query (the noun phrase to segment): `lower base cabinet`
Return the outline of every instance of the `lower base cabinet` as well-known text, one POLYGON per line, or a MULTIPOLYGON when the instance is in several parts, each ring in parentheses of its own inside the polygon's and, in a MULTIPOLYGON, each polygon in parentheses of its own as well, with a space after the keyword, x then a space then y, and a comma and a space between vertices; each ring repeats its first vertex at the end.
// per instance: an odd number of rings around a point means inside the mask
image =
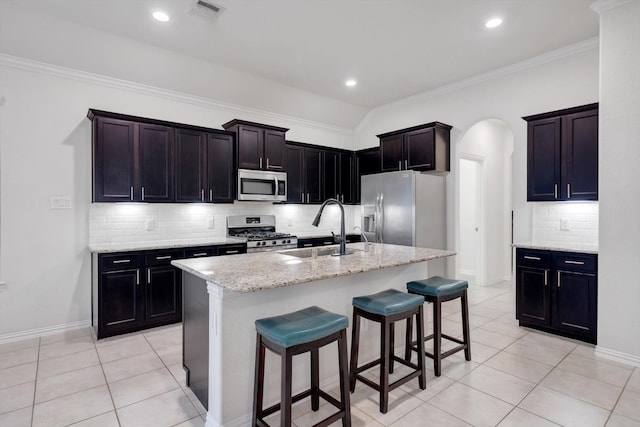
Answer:
POLYGON ((597 255, 593 254, 527 249, 517 248, 516 253, 516 315, 520 325, 530 327, 595 344, 597 340, 597 255))
POLYGON ((246 252, 246 243, 192 248, 94 254, 93 269, 93 325, 98 339, 137 331, 182 321, 182 271, 170 265, 172 260, 186 258, 221 255, 246 252))

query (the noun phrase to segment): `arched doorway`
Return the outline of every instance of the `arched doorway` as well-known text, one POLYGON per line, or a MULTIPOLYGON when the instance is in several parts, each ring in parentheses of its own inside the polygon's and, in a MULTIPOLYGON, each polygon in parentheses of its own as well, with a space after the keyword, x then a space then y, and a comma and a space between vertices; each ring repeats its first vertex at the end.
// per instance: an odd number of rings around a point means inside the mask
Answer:
POLYGON ((468 280, 471 286, 483 286, 495 284, 511 278, 512 172, 513 132, 501 119, 485 119, 471 126, 460 139, 457 148, 457 167, 458 171, 457 188, 456 243, 458 255, 456 271, 458 277, 468 280))

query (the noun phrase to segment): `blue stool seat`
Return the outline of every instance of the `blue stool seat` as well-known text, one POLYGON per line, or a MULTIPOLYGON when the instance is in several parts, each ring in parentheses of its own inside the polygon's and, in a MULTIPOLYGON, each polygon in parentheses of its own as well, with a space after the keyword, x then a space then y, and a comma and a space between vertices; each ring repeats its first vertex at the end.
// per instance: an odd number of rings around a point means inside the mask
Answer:
POLYGON ((389 289, 378 293, 370 295, 354 297, 352 301, 353 306, 367 312, 386 316, 392 314, 403 312, 422 305, 425 301, 421 296, 408 294, 394 289, 389 289))
POLYGON ((407 285, 407 289, 411 292, 423 295, 436 296, 447 296, 445 295, 456 293, 468 288, 468 282, 463 280, 449 279, 438 276, 434 276, 427 279, 408 282, 407 285))
POLYGON ((285 348, 304 343, 310 342, 332 334, 348 327, 348 317, 326 311, 316 306, 312 306, 295 312, 273 317, 260 319, 255 321, 257 332, 272 341, 285 348))

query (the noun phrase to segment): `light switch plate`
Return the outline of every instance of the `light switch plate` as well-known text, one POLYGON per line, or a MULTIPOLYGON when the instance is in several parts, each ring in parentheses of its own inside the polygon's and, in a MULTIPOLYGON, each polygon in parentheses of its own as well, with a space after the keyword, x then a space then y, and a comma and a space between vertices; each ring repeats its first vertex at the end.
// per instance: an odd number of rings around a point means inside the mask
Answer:
POLYGON ((71 209, 71 198, 68 196, 54 196, 52 197, 51 198, 51 208, 54 209, 71 209))
POLYGON ((153 218, 149 218, 145 220, 145 228, 147 231, 151 231, 155 229, 155 221, 153 218))
POLYGON ((212 217, 207 219, 207 228, 210 229, 214 229, 215 223, 214 218, 212 217))
POLYGON ((2 281, 1 283, 0 281, 0 292, 1 292, 7 289, 8 288, 8 284, 6 282, 2 281))

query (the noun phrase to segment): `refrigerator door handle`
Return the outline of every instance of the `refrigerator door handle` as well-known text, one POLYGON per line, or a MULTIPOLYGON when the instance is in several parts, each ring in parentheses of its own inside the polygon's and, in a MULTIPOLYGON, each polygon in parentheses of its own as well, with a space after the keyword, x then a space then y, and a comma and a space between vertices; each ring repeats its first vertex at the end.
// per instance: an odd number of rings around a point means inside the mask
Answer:
POLYGON ((374 222, 375 220, 374 234, 375 232, 375 242, 379 244, 379 235, 380 229, 379 230, 380 209, 380 196, 379 192, 376 196, 375 213, 374 222))
POLYGON ((383 235, 384 219, 384 195, 382 192, 380 195, 379 207, 380 206, 379 224, 380 230, 379 235, 380 243, 384 243, 383 235))

